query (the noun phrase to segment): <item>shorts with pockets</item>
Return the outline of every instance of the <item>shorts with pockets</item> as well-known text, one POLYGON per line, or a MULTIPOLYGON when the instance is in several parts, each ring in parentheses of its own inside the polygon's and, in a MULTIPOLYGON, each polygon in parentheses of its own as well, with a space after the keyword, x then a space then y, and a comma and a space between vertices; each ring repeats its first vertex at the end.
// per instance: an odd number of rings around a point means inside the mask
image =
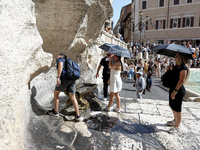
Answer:
POLYGON ((58 87, 56 84, 55 90, 58 91, 64 92, 66 88, 67 93, 70 93, 75 94, 75 80, 65 80, 61 81, 61 83, 58 87))

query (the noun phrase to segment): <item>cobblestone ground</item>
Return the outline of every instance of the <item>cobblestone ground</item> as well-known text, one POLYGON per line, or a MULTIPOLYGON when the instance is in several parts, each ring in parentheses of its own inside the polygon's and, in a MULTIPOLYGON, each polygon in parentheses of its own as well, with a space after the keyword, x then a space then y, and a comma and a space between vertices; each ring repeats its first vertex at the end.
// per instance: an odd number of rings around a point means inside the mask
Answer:
MULTIPOLYGON (((161 83, 160 78, 155 78, 154 75, 152 79, 153 81, 151 91, 151 92, 146 91, 145 95, 144 93, 143 95, 143 99, 150 99, 165 100, 169 100, 169 98, 168 91, 167 91, 163 88, 162 87, 161 83)), ((124 78, 122 79, 123 83, 123 87, 121 92, 120 93, 120 97, 131 98, 137 98, 136 93, 136 89, 137 88, 133 87, 134 82, 131 80, 125 80, 124 78)), ((146 83, 146 79, 145 77, 145 81, 146 83)))

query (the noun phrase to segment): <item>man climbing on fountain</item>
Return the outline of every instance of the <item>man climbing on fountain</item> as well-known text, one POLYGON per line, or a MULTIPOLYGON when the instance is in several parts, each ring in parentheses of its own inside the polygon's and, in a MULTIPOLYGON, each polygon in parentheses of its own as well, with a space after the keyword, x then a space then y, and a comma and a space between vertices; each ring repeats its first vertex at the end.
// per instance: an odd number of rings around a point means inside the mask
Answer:
POLYGON ((54 109, 48 111, 48 114, 55 116, 59 116, 59 108, 58 110, 59 102, 59 92, 64 92, 65 88, 69 94, 69 96, 72 102, 76 112, 76 115, 74 119, 76 121, 81 121, 82 119, 82 118, 79 112, 79 109, 77 100, 75 96, 75 80, 73 80, 69 79, 65 73, 62 71, 65 70, 65 64, 64 66, 67 57, 66 56, 65 54, 61 53, 57 56, 56 60, 57 64, 57 83, 54 92, 54 109))

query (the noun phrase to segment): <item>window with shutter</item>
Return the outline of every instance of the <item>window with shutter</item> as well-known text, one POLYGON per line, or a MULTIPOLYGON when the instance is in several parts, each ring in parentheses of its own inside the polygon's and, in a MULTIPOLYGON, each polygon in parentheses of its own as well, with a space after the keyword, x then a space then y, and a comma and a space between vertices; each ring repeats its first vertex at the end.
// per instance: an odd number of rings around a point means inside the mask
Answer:
POLYGON ((172 28, 173 24, 173 19, 170 19, 170 28, 172 28))
POLYGON ((183 21, 182 27, 185 27, 185 18, 184 16, 183 21))
POLYGON ((158 29, 162 29, 163 28, 163 24, 162 20, 159 20, 159 22, 158 29))
POLYGON ((166 20, 163 20, 163 29, 165 29, 165 24, 166 20))
POLYGON ((146 9, 147 2, 146 1, 142 1, 142 9, 146 9))
POLYGON ((181 26, 181 18, 178 18, 178 28, 182 27, 181 26))
POLYGON ((200 16, 199 18, 199 27, 200 25, 200 16))
POLYGON ((158 29, 158 20, 156 20, 156 29, 158 29))
POLYGON ((191 17, 191 27, 193 27, 194 23, 194 17, 191 17))
POLYGON ((173 19, 172 28, 177 28, 178 26, 178 19, 176 18, 173 19))
POLYGON ((185 27, 190 27, 191 25, 191 18, 187 18, 189 17, 185 18, 185 27))
POLYGON ((165 19, 159 19, 161 20, 157 20, 156 23, 156 29, 165 29, 165 19))
POLYGON ((164 0, 160 0, 159 3, 159 7, 163 7, 164 5, 164 0))
POLYGON ((174 5, 178 5, 179 4, 179 0, 174 0, 174 5))

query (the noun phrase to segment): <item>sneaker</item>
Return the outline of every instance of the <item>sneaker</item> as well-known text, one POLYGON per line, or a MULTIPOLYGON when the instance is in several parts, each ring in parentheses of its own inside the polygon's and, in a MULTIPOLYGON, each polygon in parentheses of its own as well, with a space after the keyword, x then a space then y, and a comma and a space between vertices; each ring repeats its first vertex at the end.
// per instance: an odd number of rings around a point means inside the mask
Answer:
POLYGON ((178 128, 174 126, 174 127, 169 130, 168 133, 170 134, 174 134, 179 132, 179 128, 178 128))
POLYGON ((106 107, 102 110, 105 111, 109 112, 110 110, 110 108, 106 107))
POLYGON ((75 116, 74 120, 78 122, 79 122, 84 120, 83 116, 82 118, 80 114, 79 116, 75 116))
POLYGON ((113 111, 120 113, 120 108, 114 108, 113 111))
POLYGON ((170 126, 175 126, 175 119, 171 120, 173 121, 167 121, 167 125, 170 126))
POLYGON ((59 116, 59 112, 54 110, 53 108, 51 111, 50 109, 47 113, 50 115, 57 117, 59 116))
POLYGON ((105 97, 103 99, 104 101, 108 101, 106 100, 109 98, 105 97))

